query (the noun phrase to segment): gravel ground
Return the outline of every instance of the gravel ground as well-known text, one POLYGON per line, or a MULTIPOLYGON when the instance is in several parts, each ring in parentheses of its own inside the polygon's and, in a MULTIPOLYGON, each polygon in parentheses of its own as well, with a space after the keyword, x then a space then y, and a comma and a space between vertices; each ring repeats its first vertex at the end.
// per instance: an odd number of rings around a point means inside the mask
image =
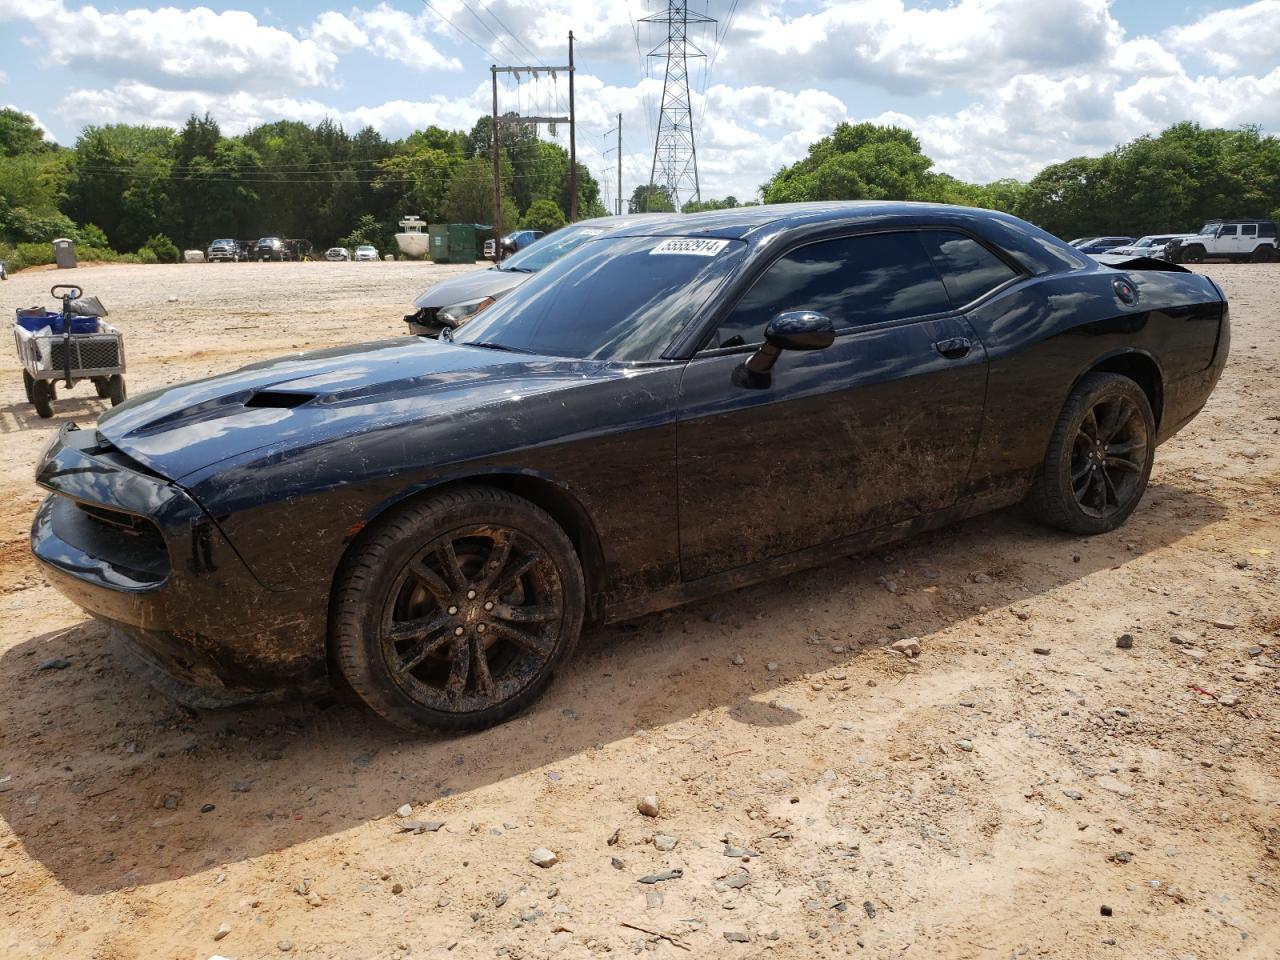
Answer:
MULTIPOLYGON (((1280 956, 1280 485, 1280 266, 1206 266, 1232 297, 1235 352, 1206 412, 1158 453, 1151 491, 1129 525, 1088 541, 1041 530, 1012 510, 777 582, 588 635, 576 659, 533 710, 501 728, 462 738, 409 740, 356 706, 331 701, 202 714, 177 707, 113 665, 102 630, 46 586, 27 554, 26 529, 39 494, 29 478, 40 449, 61 421, 90 422, 103 408, 83 385, 44 422, 24 403, 17 365, 7 360, 0 395, 0 821, 0 954, 7 958, 259 958, 301 953, 320 958, 673 956, 811 958, 1269 958, 1280 956), (402 804, 438 830, 401 831, 402 804), (916 636, 921 655, 910 660, 885 644, 916 636), (652 794, 656 818, 637 809, 652 794)), ((290 350, 396 335, 413 294, 458 268, 388 263, 99 267, 21 273, 0 286, 0 315, 42 300, 47 284, 72 278, 101 297, 127 332, 132 393, 290 350)))

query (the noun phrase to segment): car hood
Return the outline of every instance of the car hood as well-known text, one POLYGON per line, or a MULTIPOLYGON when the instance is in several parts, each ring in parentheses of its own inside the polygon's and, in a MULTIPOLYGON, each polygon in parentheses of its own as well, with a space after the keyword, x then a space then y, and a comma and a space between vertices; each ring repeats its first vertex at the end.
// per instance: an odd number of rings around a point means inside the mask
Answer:
POLYGON ((143 394, 107 411, 98 422, 98 435, 150 470, 176 481, 228 459, 260 450, 264 457, 340 440, 368 432, 433 418, 469 414, 501 402, 527 402, 530 396, 620 374, 610 365, 598 362, 536 356, 416 338, 402 338, 289 356, 248 366, 237 371, 143 394))
POLYGON ((499 297, 527 280, 533 274, 511 271, 503 271, 496 268, 474 270, 442 281, 429 288, 414 301, 414 308, 439 308, 490 297, 499 297))

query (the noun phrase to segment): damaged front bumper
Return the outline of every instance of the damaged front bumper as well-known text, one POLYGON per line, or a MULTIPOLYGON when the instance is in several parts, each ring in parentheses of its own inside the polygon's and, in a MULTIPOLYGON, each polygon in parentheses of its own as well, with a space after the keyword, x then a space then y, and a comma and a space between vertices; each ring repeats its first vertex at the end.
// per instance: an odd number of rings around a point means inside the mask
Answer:
POLYGON ((155 681, 161 673, 171 682, 156 682, 163 692, 196 706, 223 705, 314 688, 326 682, 325 634, 326 612, 311 590, 272 591, 260 584, 212 519, 181 486, 139 465, 92 430, 64 426, 39 463, 35 480, 51 492, 37 511, 31 531, 32 552, 52 585, 85 611, 113 627, 125 664, 155 681))

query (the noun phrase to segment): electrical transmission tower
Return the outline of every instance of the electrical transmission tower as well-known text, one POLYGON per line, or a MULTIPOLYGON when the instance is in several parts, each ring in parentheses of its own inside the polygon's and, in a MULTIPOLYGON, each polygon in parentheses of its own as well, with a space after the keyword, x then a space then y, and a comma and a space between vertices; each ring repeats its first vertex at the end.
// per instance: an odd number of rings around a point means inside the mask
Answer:
POLYGON ((700 194, 693 118, 688 79, 688 59, 706 56, 688 37, 689 27, 716 23, 715 19, 697 12, 689 13, 687 0, 669 0, 665 11, 658 15, 642 18, 641 22, 664 24, 667 29, 667 38, 650 52, 648 56, 665 58, 665 73, 650 182, 666 188, 676 209, 680 209, 683 200, 700 200, 700 194))

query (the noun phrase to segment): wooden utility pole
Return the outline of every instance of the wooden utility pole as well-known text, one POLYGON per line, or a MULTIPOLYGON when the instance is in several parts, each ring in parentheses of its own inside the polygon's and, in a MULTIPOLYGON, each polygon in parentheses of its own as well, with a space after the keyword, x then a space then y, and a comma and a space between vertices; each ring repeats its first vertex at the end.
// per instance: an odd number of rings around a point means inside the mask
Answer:
POLYGON ((576 133, 574 87, 574 37, 571 30, 568 35, 569 47, 568 67, 569 75, 570 148, 570 199, 569 222, 575 222, 578 218, 578 200, 576 154, 576 133))
POLYGON ((603 153, 616 152, 617 170, 617 197, 615 203, 615 213, 620 216, 622 212, 622 116, 620 112, 617 116, 617 126, 605 132, 604 137, 612 133, 617 133, 617 143, 616 150, 605 149, 603 153))
POLYGON ((499 128, 497 82, 498 67, 491 64, 492 88, 491 152, 492 156, 494 205, 493 212, 493 226, 495 233, 495 259, 500 260, 502 255, 499 249, 503 233, 502 211, 501 206, 499 128))

